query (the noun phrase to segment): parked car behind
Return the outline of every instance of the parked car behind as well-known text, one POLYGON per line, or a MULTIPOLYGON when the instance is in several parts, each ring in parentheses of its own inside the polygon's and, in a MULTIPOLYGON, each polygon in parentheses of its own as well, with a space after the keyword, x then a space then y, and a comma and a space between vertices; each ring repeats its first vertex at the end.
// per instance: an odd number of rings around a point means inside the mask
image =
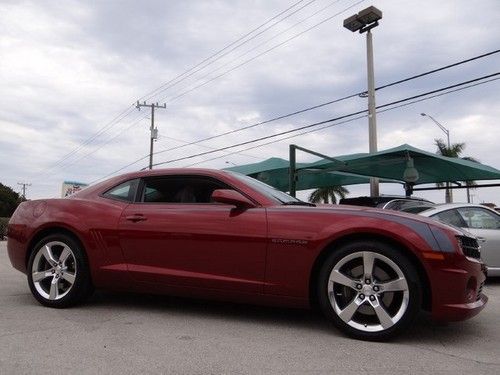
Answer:
POLYGON ((500 276, 500 216, 496 211, 484 206, 475 204, 459 203, 453 203, 451 204, 445 204, 437 205, 419 213, 423 216, 434 218, 440 221, 463 229, 476 236, 481 246, 481 257, 488 267, 488 276, 500 276))
POLYGON ((415 213, 433 206, 434 203, 425 199, 416 197, 411 197, 388 195, 382 195, 377 197, 372 197, 364 196, 360 197, 344 198, 340 200, 339 204, 348 205, 363 206, 394 210, 415 213))

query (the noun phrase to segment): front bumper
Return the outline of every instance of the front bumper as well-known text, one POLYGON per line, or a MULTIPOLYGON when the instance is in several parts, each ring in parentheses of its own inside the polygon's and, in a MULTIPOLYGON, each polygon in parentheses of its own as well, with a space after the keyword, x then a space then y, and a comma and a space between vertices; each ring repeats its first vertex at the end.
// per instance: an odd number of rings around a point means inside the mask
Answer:
POLYGON ((483 286, 486 279, 487 272, 484 264, 478 260, 456 255, 448 265, 434 270, 432 277, 432 283, 433 287, 432 294, 432 316, 435 320, 442 321, 459 321, 471 318, 479 313, 486 305, 488 298, 482 291, 483 286))

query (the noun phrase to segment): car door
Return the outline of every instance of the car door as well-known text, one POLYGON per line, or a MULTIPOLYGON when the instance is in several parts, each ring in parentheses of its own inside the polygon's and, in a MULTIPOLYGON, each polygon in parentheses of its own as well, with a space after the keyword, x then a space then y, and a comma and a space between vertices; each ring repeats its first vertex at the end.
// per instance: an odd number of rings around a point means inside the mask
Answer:
POLYGON ((210 202, 211 193, 216 189, 231 188, 221 181, 203 176, 161 176, 143 179, 141 186, 142 194, 140 201, 132 204, 125 209, 119 222, 119 233, 121 246, 130 272, 134 278, 141 281, 202 288, 227 289, 249 292, 262 292, 264 279, 267 231, 266 214, 265 209, 261 207, 239 209, 231 205, 210 202))
POLYGON ((480 207, 461 207, 457 209, 468 227, 466 229, 477 237, 481 246, 481 257, 487 266, 496 268, 500 267, 500 215, 480 207))

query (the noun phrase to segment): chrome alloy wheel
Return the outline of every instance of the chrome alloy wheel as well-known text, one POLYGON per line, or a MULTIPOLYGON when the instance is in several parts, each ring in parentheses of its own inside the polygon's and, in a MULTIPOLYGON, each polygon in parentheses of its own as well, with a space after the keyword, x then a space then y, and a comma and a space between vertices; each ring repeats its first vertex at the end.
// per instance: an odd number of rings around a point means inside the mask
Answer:
POLYGON ((68 294, 72 288, 75 282, 77 270, 75 255, 69 246, 62 242, 57 241, 53 241, 45 244, 38 249, 32 264, 32 269, 31 269, 33 284, 39 295, 48 300, 59 300, 68 294))
POLYGON ((404 274, 399 266, 386 256, 370 251, 359 251, 346 256, 335 264, 329 276, 327 290, 330 303, 338 317, 348 325, 358 330, 366 332, 379 332, 389 329, 401 319, 407 310, 409 301, 409 287, 404 274))

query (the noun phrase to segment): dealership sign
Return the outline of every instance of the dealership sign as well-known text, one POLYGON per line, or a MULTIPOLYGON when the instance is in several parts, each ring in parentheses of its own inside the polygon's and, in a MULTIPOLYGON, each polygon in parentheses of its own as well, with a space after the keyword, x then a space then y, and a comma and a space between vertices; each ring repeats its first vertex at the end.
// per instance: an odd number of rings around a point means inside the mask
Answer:
POLYGON ((71 195, 83 189, 88 186, 88 184, 79 182, 68 181, 64 181, 62 185, 62 191, 61 195, 63 198, 71 195))

